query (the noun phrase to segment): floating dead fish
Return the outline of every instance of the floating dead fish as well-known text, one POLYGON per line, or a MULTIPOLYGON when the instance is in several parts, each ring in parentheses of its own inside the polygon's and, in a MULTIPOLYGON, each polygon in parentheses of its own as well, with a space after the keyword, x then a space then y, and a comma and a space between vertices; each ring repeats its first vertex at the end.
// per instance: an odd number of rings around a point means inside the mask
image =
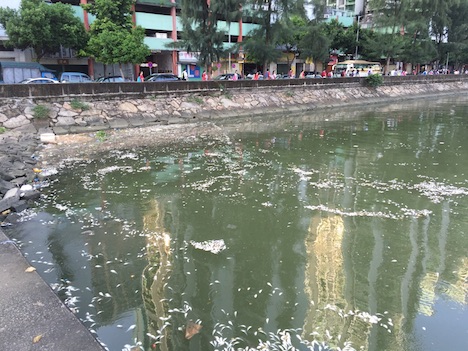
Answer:
POLYGON ((185 333, 185 337, 188 341, 189 340, 195 335, 199 333, 202 327, 202 325, 194 322, 190 320, 187 324, 185 333))
POLYGON ((223 239, 218 239, 220 240, 211 240, 200 242, 190 241, 190 243, 193 247, 216 254, 220 253, 221 252, 227 248, 223 239))

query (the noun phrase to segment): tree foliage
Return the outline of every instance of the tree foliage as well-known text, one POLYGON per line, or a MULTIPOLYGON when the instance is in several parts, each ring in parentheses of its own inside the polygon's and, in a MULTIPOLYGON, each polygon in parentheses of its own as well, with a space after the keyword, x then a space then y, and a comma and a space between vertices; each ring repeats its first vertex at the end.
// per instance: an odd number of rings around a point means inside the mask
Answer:
POLYGON ((328 62, 330 54, 330 46, 331 42, 330 38, 326 35, 325 30, 323 23, 311 22, 308 27, 307 33, 302 39, 299 44, 300 50, 300 57, 304 59, 310 58, 315 62, 319 61, 324 62, 328 62))
POLYGON ((248 37, 243 46, 247 53, 248 59, 262 65, 266 69, 269 63, 278 59, 281 55, 281 46, 288 45, 290 49, 295 45, 289 42, 293 37, 290 32, 285 34, 285 28, 291 24, 291 15, 304 15, 303 0, 279 0, 275 1, 265 0, 245 0, 251 10, 249 16, 256 19, 260 27, 248 33, 248 37))
POLYGON ((233 21, 239 20, 241 16, 241 11, 242 1, 226 0, 183 0, 181 10, 181 20, 183 27, 183 31, 181 34, 181 40, 173 45, 186 50, 187 52, 196 54, 200 65, 210 68, 212 63, 217 61, 226 54, 227 50, 224 46, 225 31, 219 28, 218 16, 222 17, 229 24, 233 21))
POLYGON ((84 27, 79 18, 75 16, 71 6, 63 3, 48 4, 41 0, 22 0, 19 9, 15 10, 8 8, 0 8, 0 23, 5 29, 9 39, 7 43, 8 46, 22 50, 30 48, 34 51, 36 61, 39 62, 44 55, 58 53, 62 47, 78 50, 81 49, 86 45, 87 39, 87 35, 84 27))
MULTIPOLYGON (((300 43, 302 39, 307 33, 308 21, 306 17, 297 10, 297 14, 294 14, 277 22, 275 26, 274 31, 278 33, 276 38, 277 46, 282 52, 289 54, 299 54, 299 49, 300 43)), ((290 66, 290 55, 286 55, 287 59, 288 66, 290 66)))
MULTIPOLYGON (((389 43, 388 55, 392 55, 392 59, 400 59, 413 63, 426 63, 433 62, 437 63, 448 57, 446 53, 450 50, 461 52, 456 49, 464 47, 463 40, 454 42, 450 35, 451 31, 460 33, 460 28, 464 25, 463 21, 455 21, 458 14, 454 9, 461 9, 467 4, 467 0, 415 0, 411 1, 391 0, 370 0, 369 5, 378 10, 374 19, 377 28, 382 32, 393 34, 394 38, 382 37, 389 43), (403 46, 402 50, 398 49, 403 46)), ((388 43, 380 43, 382 47, 388 43)), ((387 56, 387 62, 391 58, 387 56)))
POLYGON ((357 24, 354 25, 349 28, 344 28, 335 18, 332 21, 324 23, 324 33, 330 41, 330 49, 333 51, 337 51, 343 54, 347 55, 351 55, 354 53, 356 45, 356 38, 357 24))
POLYGON ((448 28, 448 39, 449 45, 447 48, 448 52, 455 63, 455 66, 463 69, 463 64, 468 63, 468 24, 465 19, 468 18, 468 1, 463 1, 459 5, 451 7, 450 14, 451 22, 448 28))
POLYGON ((81 6, 87 11, 96 17, 95 21, 90 25, 90 38, 87 46, 81 54, 92 57, 98 62, 105 64, 119 64, 128 63, 137 64, 145 61, 150 52, 149 48, 144 42, 144 29, 140 26, 134 26, 132 22, 132 8, 133 0, 95 0, 94 2, 81 6))

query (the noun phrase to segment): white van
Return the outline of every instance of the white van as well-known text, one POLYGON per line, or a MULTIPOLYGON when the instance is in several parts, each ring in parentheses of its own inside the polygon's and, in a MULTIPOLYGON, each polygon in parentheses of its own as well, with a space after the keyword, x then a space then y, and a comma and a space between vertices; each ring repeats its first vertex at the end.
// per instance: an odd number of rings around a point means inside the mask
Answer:
POLYGON ((92 82, 91 78, 86 74, 81 72, 63 72, 61 75, 60 82, 65 83, 87 83, 92 82))

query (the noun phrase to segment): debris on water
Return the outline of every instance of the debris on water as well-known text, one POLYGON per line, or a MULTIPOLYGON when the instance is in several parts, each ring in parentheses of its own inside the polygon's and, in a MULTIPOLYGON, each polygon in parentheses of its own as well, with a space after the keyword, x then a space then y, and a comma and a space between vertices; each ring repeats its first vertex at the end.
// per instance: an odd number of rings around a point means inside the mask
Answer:
POLYGON ((211 240, 200 242, 190 241, 190 244, 197 249, 207 251, 212 253, 217 254, 225 250, 227 248, 223 239, 218 239, 220 240, 211 240))
POLYGON ((46 177, 54 175, 58 173, 58 169, 56 168, 46 168, 44 169, 34 169, 35 174, 36 173, 39 173, 42 177, 46 177), (37 172, 38 171, 40 172, 37 172))
POLYGON ((188 341, 189 340, 195 335, 199 333, 202 327, 202 325, 194 322, 190 320, 191 321, 188 321, 185 332, 185 337, 188 341))

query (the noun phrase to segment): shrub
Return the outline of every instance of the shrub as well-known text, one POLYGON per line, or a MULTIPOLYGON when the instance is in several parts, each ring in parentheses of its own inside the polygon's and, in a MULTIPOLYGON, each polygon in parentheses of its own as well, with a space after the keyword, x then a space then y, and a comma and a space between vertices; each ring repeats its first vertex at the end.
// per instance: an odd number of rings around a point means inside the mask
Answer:
POLYGON ((97 131, 96 134, 95 133, 97 139, 101 142, 102 142, 107 139, 107 134, 106 132, 101 130, 102 131, 97 131))
POLYGON ((84 111, 89 109, 89 105, 83 102, 76 99, 73 99, 70 103, 70 105, 73 109, 80 110, 84 111))
POLYGON ((202 98, 198 96, 189 96, 187 99, 188 102, 194 102, 200 105, 204 102, 202 98))
POLYGON ((296 96, 294 95, 296 94, 291 91, 286 91, 285 94, 287 97, 291 97, 289 98, 296 96))
POLYGON ((0 127, 0 134, 5 133, 6 132, 6 128, 4 127, 0 127))
POLYGON ((383 79, 382 75, 378 74, 374 74, 367 76, 365 79, 365 81, 367 85, 373 87, 377 87, 383 84, 383 79))
POLYGON ((45 106, 41 105, 35 105, 33 109, 33 114, 34 118, 39 119, 43 119, 48 118, 49 114, 49 108, 45 106))

